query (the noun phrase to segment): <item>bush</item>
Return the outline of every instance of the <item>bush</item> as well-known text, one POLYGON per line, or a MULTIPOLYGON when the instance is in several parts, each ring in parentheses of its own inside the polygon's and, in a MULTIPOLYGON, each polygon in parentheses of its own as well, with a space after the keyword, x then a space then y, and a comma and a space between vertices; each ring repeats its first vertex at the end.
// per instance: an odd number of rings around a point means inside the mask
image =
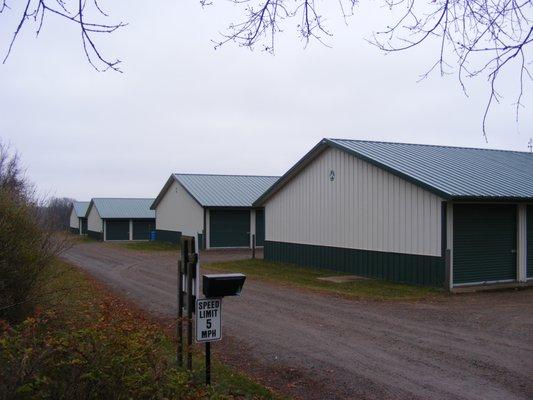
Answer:
POLYGON ((188 389, 189 375, 185 372, 176 370, 171 364, 167 351, 172 344, 168 337, 153 323, 137 315, 114 297, 104 294, 80 273, 60 262, 54 262, 53 266, 40 276, 39 289, 49 294, 41 297, 35 313, 18 324, 0 323, 0 399, 56 399, 183 398, 188 389))
POLYGON ((12 321, 23 317, 27 308, 27 301, 31 294, 41 270, 48 265, 53 258, 55 248, 49 236, 39 227, 34 218, 30 207, 25 203, 14 198, 10 192, 0 188, 0 291, 2 295, 0 299, 0 319, 6 319, 12 321))
POLYGON ((23 175, 17 153, 11 155, 9 149, 0 142, 0 314, 0 319, 5 319, 12 322, 23 319, 29 310, 28 301, 31 297, 39 274, 61 250, 67 247, 67 240, 54 235, 50 229, 50 218, 41 212, 32 186, 23 175))
POLYGON ((72 322, 67 329, 57 327, 55 312, 38 313, 12 329, 6 325, 0 339, 0 399, 7 399, 119 399, 184 398, 188 388, 188 374, 183 371, 177 371, 169 362, 161 350, 161 342, 167 340, 162 334, 147 326, 142 330, 120 317, 116 319, 109 312, 108 305, 103 304, 103 316, 94 322, 79 326, 72 322))

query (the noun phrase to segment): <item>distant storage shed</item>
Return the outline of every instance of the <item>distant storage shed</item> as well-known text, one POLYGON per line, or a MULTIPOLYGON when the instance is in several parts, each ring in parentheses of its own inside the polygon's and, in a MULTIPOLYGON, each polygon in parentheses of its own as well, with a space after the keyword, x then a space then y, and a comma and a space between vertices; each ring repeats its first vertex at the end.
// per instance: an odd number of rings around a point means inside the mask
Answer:
POLYGON ((86 201, 75 201, 72 205, 70 216, 70 232, 81 235, 87 235, 87 221, 86 214, 88 206, 90 202, 86 201))
POLYGON ((449 287, 500 282, 523 282, 533 277, 533 154, 523 152, 336 139, 324 139, 307 154, 256 201, 255 206, 265 206, 266 226, 265 259, 325 268, 400 282, 449 287), (446 249, 451 257, 446 263, 446 249))
POLYGON ((279 178, 268 176, 214 175, 196 174, 172 174, 167 181, 151 207, 156 213, 156 227, 158 240, 177 243, 182 235, 198 237, 202 248, 234 248, 251 247, 253 234, 256 238, 256 246, 262 246, 264 241, 264 215, 262 207, 252 207, 253 202, 273 184, 279 178))
POLYGON ((106 241, 117 240, 121 241, 130 240, 149 240, 151 231, 155 229, 155 212, 149 209, 154 199, 118 198, 93 198, 90 203, 87 210, 88 235, 96 239, 106 241))

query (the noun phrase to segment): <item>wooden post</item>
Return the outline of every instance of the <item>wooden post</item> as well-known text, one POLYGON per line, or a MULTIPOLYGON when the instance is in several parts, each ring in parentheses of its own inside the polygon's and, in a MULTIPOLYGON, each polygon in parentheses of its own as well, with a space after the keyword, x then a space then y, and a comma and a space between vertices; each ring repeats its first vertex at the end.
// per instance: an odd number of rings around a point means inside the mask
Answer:
POLYGON ((178 308, 177 319, 177 334, 178 340, 177 357, 177 361, 178 367, 183 367, 183 284, 182 286, 183 280, 182 262, 180 259, 178 262, 178 272, 177 276, 178 280, 177 301, 178 308))
MULTIPOLYGON (((193 294, 192 294, 194 274, 196 267, 197 259, 196 255, 191 261, 188 253, 187 258, 187 326, 187 368, 192 371, 192 345, 193 337, 192 339, 193 331, 193 321, 192 317, 194 305, 193 294)), ((190 238, 190 245, 187 251, 195 252, 195 242, 194 238, 190 238)))
POLYGON ((177 296, 178 304, 178 319, 177 323, 178 337, 178 351, 177 349, 178 365, 179 367, 183 367, 183 349, 184 345, 183 330, 183 319, 184 297, 183 276, 187 275, 188 261, 188 243, 186 239, 182 238, 181 243, 181 259, 178 264, 178 292, 177 296))

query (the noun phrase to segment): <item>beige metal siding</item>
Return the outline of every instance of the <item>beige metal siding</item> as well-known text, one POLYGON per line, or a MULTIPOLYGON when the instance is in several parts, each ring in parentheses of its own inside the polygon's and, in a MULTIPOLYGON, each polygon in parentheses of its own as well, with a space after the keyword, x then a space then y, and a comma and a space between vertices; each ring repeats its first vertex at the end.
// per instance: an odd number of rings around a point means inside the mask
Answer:
POLYGON ((79 223, 79 219, 76 214, 74 208, 72 208, 70 215, 70 227, 73 228, 78 229, 80 228, 79 223))
POLYGON ((92 206, 88 215, 88 219, 87 223, 88 227, 88 230, 96 232, 102 232, 102 221, 95 206, 92 206))
POLYGON ((441 198, 390 173, 338 149, 328 149, 302 171, 268 201, 265 207, 266 240, 400 253, 441 256, 441 198), (333 169, 335 173, 335 180, 330 182, 330 173, 333 169))
POLYGON ((184 235, 195 235, 202 232, 203 228, 203 209, 188 193, 180 184, 174 181, 165 194, 159 203, 156 208, 156 229, 174 231, 180 231, 184 235))

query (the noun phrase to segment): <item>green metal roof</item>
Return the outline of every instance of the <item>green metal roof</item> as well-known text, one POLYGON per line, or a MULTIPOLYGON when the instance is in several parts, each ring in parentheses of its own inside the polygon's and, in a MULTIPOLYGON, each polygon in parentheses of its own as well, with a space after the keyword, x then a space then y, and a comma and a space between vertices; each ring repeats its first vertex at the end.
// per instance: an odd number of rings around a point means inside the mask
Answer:
POLYGON ((150 208, 154 209, 169 188, 173 181, 177 181, 202 207, 252 207, 255 200, 277 181, 278 177, 272 176, 230 175, 194 174, 180 174, 176 173, 171 176, 150 208))
POLYGON ((533 154, 525 152, 442 146, 369 141, 342 139, 323 139, 255 203, 261 204, 279 189, 310 162, 327 148, 337 148, 375 165, 428 190, 446 199, 465 200, 533 200, 533 154))
POLYGON ((102 219, 122 218, 135 219, 151 219, 155 218, 155 211, 151 210, 150 206, 154 200, 153 198, 93 198, 87 212, 87 216, 91 207, 95 206, 99 214, 102 219))
POLYGON ((76 216, 80 218, 81 217, 85 217, 88 207, 90 203, 89 201, 74 201, 72 205, 74 209, 76 216))

